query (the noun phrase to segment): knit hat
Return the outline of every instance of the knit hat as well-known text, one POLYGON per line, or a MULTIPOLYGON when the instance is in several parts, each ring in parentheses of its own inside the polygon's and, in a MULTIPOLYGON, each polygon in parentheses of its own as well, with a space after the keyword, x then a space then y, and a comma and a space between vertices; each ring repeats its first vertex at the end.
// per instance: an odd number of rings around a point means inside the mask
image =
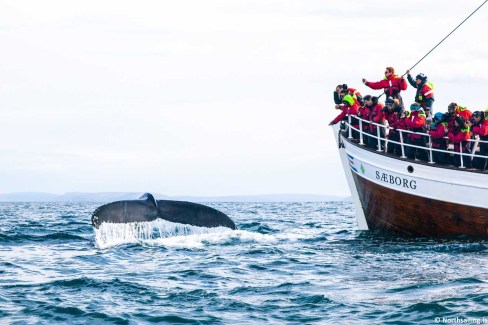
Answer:
POLYGON ((425 82, 427 80, 427 76, 426 76, 422 73, 421 73, 417 75, 416 78, 417 79, 422 80, 420 81, 425 82))
POLYGON ((413 103, 412 105, 411 103, 410 110, 412 111, 416 111, 420 109, 422 107, 417 103, 413 103))
POLYGON ((482 111, 475 111, 474 113, 473 111, 472 117, 481 117, 482 121, 484 119, 486 119, 487 113, 482 111))

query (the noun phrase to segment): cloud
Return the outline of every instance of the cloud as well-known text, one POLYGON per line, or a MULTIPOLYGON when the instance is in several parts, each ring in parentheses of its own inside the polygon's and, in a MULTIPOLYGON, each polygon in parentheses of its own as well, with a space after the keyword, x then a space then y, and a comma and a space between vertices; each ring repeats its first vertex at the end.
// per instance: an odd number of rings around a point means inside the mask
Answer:
MULTIPOLYGON (((0 13, 0 40, 2 47, 0 79, 2 138, 0 149, 9 157, 0 163, 1 192, 31 190, 54 191, 122 191, 149 190, 166 194, 213 195, 297 192, 310 193, 347 193, 332 133, 327 124, 337 113, 332 108, 332 91, 336 84, 345 82, 365 93, 372 92, 361 85, 361 78, 380 79, 385 65, 394 65, 401 73, 409 68, 479 4, 469 1, 457 8, 439 0, 427 3, 419 1, 393 2, 384 0, 375 2, 222 1, 142 2, 88 1, 80 2, 50 1, 2 2, 0 13), (24 171, 23 182, 14 181, 24 171)), ((485 61, 488 45, 481 42, 485 11, 474 16, 415 69, 427 74, 436 85, 436 109, 442 109, 452 100, 478 108, 480 94, 488 72, 485 61)), ((409 88, 403 98, 413 98, 415 92, 409 88)))

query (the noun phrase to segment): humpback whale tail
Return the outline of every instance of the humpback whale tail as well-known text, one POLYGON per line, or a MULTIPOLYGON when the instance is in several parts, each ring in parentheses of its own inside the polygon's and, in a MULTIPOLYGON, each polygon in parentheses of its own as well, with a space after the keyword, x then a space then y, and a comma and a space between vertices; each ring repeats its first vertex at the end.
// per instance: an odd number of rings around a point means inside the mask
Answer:
POLYGON ((98 229, 102 223, 124 223, 153 221, 159 218, 172 222, 202 227, 227 227, 233 229, 237 229, 234 222, 225 214, 213 208, 203 205, 195 203, 182 201, 162 200, 155 200, 152 194, 146 193, 136 200, 130 200, 118 201, 106 204, 99 207, 93 212, 91 220, 94 227, 98 229))

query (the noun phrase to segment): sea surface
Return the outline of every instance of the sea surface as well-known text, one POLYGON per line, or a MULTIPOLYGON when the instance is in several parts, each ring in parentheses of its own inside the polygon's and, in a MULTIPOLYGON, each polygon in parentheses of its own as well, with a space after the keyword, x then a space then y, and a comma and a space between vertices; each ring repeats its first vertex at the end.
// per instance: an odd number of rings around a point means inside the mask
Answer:
POLYGON ((139 226, 127 225, 106 226, 95 232, 90 223, 91 214, 100 203, 0 203, 0 324, 16 323, 120 324, 178 323, 193 324, 365 324, 387 323, 468 324, 488 323, 488 242, 442 241, 379 236, 357 231, 352 202, 325 202, 320 203, 213 203, 207 204, 229 215, 240 229, 236 231, 223 228, 209 229, 183 226, 162 221, 139 226))

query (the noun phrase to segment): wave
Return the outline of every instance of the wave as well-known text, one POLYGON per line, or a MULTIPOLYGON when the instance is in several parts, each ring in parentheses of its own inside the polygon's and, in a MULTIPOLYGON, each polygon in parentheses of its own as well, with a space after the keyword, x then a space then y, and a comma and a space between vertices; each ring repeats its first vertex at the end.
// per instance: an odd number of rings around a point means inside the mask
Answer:
POLYGON ((431 281, 403 286, 395 288, 387 289, 386 292, 391 293, 407 292, 423 290, 428 290, 447 287, 452 288, 459 287, 459 288, 463 287, 480 285, 485 283, 484 281, 476 278, 461 278, 443 282, 437 282, 431 281))
POLYGON ((333 301, 322 294, 317 294, 313 295, 301 295, 295 298, 289 300, 292 302, 301 305, 301 306, 306 305, 318 305, 334 303, 333 301))
POLYGON ((485 241, 485 243, 455 243, 436 246, 432 248, 432 250, 437 252, 444 253, 472 253, 486 251, 488 248, 485 241))
POLYGON ((132 295, 145 295, 150 296, 155 294, 150 287, 134 282, 123 281, 115 278, 107 280, 85 277, 80 277, 76 278, 72 278, 38 283, 28 283, 6 284, 1 287, 8 289, 22 288, 36 292, 40 292, 60 290, 77 290, 82 287, 86 292, 91 290, 95 292, 109 290, 113 293, 119 292, 123 294, 132 295))
POLYGON ((276 232, 278 231, 265 224, 263 224, 259 222, 252 222, 248 224, 244 224, 239 228, 242 230, 246 230, 256 232, 263 234, 277 233, 276 232))
POLYGON ((77 307, 69 306, 66 307, 55 304, 50 304, 36 301, 27 300, 24 302, 35 308, 26 308, 21 315, 14 313, 9 313, 5 312, 0 314, 5 323, 81 323, 100 323, 123 324, 129 323, 129 320, 125 318, 111 315, 109 313, 97 312, 89 312, 77 307))
POLYGON ((59 232, 55 233, 41 236, 33 236, 32 239, 35 240, 41 241, 48 240, 73 240, 86 241, 87 239, 81 236, 70 234, 68 233, 59 232))
POLYGON ((87 241, 88 239, 84 237, 63 232, 57 232, 53 233, 44 235, 40 235, 20 234, 10 235, 0 234, 0 242, 13 242, 17 243, 21 242, 30 241, 39 242, 56 240, 54 241, 87 241))

